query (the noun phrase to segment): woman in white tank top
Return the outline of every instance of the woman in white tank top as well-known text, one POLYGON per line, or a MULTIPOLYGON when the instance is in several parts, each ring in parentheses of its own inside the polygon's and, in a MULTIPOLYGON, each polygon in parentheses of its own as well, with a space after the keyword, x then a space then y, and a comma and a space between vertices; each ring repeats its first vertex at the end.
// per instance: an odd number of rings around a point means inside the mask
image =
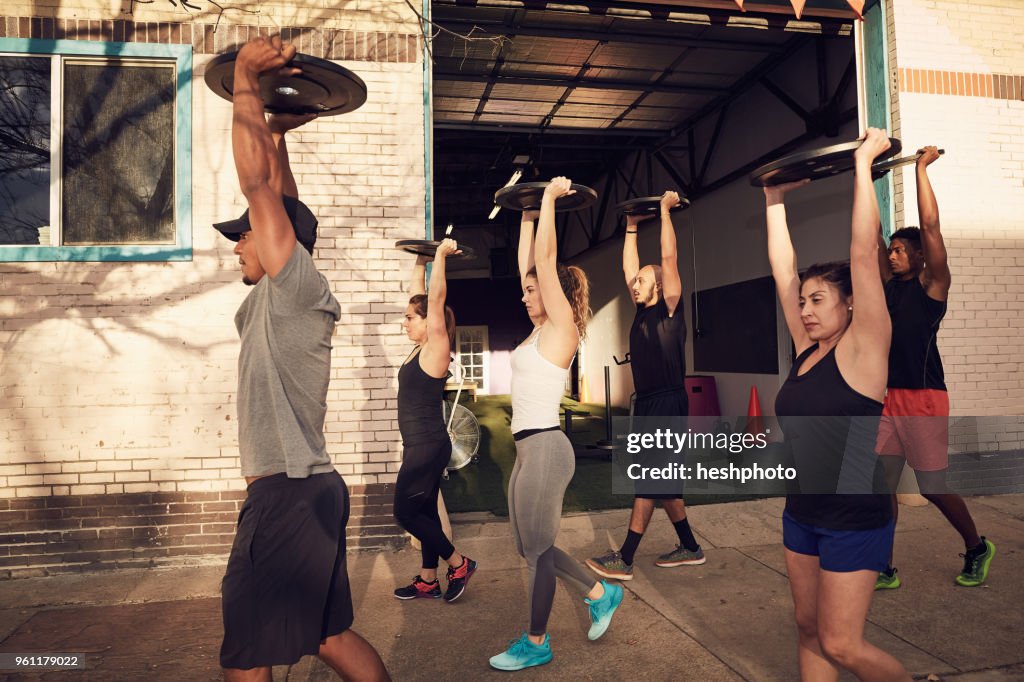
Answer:
MULTIPOLYGON (((512 374, 512 401, 513 413, 511 427, 513 434, 524 431, 559 428, 559 408, 569 370, 558 365, 545 358, 539 350, 541 333, 545 326, 541 325, 535 328, 529 339, 514 350, 511 356, 512 374)), ((549 329, 548 334, 556 333, 555 329, 549 329)))
POLYGON ((534 222, 538 212, 524 212, 520 232, 519 263, 524 302, 535 331, 512 353, 512 429, 516 444, 517 459, 509 483, 508 498, 511 525, 518 552, 527 560, 530 576, 529 594, 530 608, 529 628, 504 652, 489 659, 491 666, 503 670, 517 670, 547 663, 553 658, 546 626, 553 601, 556 577, 563 579, 585 596, 592 622, 588 638, 595 640, 604 634, 623 595, 621 587, 595 581, 583 566, 553 545, 559 528, 564 493, 575 469, 575 454, 566 436, 559 428, 559 408, 569 367, 583 335, 589 315, 589 285, 582 269, 557 264, 554 216, 555 199, 573 193, 569 179, 554 178, 545 191, 539 215, 539 226, 534 240, 534 222))

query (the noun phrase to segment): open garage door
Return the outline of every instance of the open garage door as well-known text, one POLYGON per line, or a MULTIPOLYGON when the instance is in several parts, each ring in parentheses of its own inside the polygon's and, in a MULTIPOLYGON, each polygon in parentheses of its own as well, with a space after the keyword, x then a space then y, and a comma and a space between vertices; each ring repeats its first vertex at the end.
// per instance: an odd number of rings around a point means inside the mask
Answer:
MULTIPOLYGON (((768 274, 762 246, 747 239, 763 221, 763 199, 745 181, 750 170, 790 152, 854 139, 870 108, 864 83, 863 26, 846 0, 807 1, 798 20, 788 0, 744 4, 742 13, 733 0, 679 3, 612 2, 574 5, 436 0, 432 4, 433 223, 474 248, 479 258, 458 265, 451 276, 471 278, 464 286, 454 282, 449 295, 463 323, 488 326, 495 363, 491 370, 493 392, 502 392, 505 353, 530 330, 526 315, 512 316, 518 289, 515 255, 519 217, 504 210, 492 217, 493 195, 518 170, 521 182, 565 175, 598 191, 599 200, 584 212, 559 214, 559 258, 584 265, 591 277, 595 326, 588 342, 583 374, 590 378, 587 392, 597 400, 603 395, 603 366, 624 353, 631 311, 618 272, 624 222, 614 209, 618 202, 675 188, 694 202, 680 229, 681 268, 687 298, 696 291, 749 281, 768 274)), ((824 239, 823 226, 840 219, 849 225, 849 197, 833 188, 821 191, 808 257, 841 257, 842 233, 824 239)), ((619 369, 612 402, 625 405, 629 395, 628 369, 619 369)), ((868 22, 884 42, 884 24, 878 4, 869 3, 868 22)), ((687 309, 692 341, 701 337, 699 310, 687 309)), ((883 91, 873 125, 887 125, 887 98, 883 91)), ((787 339, 770 338, 784 364, 787 339)), ((736 385, 748 390, 752 379, 741 371, 736 385)), ((782 366, 762 375, 775 383, 782 366)), ((878 70, 884 85, 884 62, 878 70)))

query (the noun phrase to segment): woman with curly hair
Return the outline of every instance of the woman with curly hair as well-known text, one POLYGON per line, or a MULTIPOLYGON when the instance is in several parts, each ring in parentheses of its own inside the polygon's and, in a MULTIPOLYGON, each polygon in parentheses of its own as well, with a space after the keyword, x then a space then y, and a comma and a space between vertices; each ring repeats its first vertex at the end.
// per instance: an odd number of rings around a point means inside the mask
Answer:
POLYGON ((535 240, 534 229, 535 212, 523 212, 518 253, 523 295, 522 300, 534 326, 532 334, 512 353, 512 431, 516 446, 516 460, 509 483, 508 500, 511 525, 519 554, 526 559, 529 569, 529 629, 504 652, 489 659, 492 667, 503 670, 516 670, 548 663, 553 659, 547 625, 553 601, 557 576, 583 593, 591 615, 590 640, 602 637, 623 597, 622 587, 594 581, 582 565, 554 545, 560 522, 564 492, 575 470, 575 456, 571 443, 559 427, 559 408, 570 366, 584 334, 589 314, 589 283, 582 269, 557 264, 554 211, 556 199, 573 193, 569 179, 560 176, 551 181, 543 195, 535 240))

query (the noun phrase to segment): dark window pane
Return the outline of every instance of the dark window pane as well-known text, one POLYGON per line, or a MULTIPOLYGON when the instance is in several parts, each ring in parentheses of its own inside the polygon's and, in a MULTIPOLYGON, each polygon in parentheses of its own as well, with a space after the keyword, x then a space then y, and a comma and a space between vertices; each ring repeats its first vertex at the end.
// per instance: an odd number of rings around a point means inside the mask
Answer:
POLYGON ((174 67, 168 66, 127 65, 115 61, 106 63, 66 62, 64 72, 64 98, 62 226, 64 244, 173 244, 175 240, 174 207, 174 67))
POLYGON ((0 58, 0 244, 40 244, 49 244, 50 131, 51 95, 50 58, 4 57, 0 58))

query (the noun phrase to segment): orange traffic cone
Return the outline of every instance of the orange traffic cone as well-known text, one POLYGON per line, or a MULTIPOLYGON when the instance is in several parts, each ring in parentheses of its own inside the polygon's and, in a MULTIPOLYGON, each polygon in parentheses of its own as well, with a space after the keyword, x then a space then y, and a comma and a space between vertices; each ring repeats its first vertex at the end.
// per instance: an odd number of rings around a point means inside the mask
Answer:
POLYGON ((758 392, 756 387, 752 385, 748 405, 748 412, 745 432, 749 434, 759 434, 764 430, 758 392))

